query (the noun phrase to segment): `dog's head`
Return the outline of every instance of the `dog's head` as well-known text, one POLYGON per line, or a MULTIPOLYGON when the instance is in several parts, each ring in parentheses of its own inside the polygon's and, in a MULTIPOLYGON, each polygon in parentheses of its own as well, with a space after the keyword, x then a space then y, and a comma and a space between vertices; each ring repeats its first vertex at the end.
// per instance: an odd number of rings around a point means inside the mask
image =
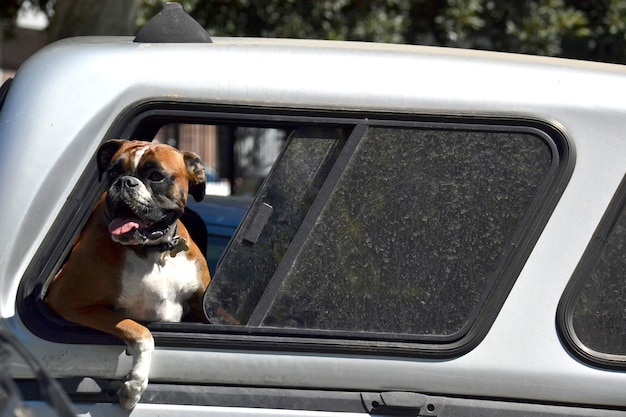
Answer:
POLYGON ((206 176, 204 166, 199 156, 191 152, 182 152, 168 145, 139 141, 109 140, 100 147, 97 154, 97 161, 100 178, 105 174, 107 188, 105 201, 107 214, 109 218, 109 231, 114 241, 127 245, 138 245, 153 244, 168 238, 168 234, 179 217, 183 214, 188 195, 192 195, 197 202, 204 198, 206 176))

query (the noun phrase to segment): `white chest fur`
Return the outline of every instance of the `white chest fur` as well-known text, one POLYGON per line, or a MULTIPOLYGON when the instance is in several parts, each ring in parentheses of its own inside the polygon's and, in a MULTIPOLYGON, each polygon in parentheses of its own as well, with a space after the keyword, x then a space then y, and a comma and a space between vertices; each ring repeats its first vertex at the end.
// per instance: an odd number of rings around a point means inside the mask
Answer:
POLYGON ((146 257, 141 257, 131 250, 127 250, 122 281, 122 290, 115 309, 133 319, 146 322, 163 321, 175 322, 180 321, 187 308, 187 299, 200 287, 196 264, 181 253, 174 257, 156 252, 149 252, 146 257))

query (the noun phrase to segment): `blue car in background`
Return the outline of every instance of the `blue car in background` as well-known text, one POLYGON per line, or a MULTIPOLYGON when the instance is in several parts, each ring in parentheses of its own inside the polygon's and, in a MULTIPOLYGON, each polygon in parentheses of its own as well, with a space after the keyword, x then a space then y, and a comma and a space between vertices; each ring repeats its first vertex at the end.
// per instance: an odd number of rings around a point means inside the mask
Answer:
POLYGON ((188 201, 187 209, 181 220, 188 226, 204 223, 205 227, 189 227, 192 237, 201 250, 205 253, 211 275, 214 276, 218 262, 231 238, 235 233, 240 223, 252 201, 252 197, 222 196, 206 196, 202 202, 188 201), (206 236, 201 232, 206 229, 206 236))

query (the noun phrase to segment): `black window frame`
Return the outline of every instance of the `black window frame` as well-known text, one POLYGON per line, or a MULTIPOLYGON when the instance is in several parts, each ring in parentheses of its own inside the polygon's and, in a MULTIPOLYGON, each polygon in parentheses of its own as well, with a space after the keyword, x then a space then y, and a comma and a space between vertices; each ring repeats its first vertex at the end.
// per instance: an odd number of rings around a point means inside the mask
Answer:
POLYGON ((600 352, 589 347, 579 338, 575 330, 574 321, 574 313, 578 299, 582 292, 589 276, 595 266, 607 243, 609 235, 618 221, 622 213, 626 208, 626 176, 624 176, 608 206, 602 218, 569 281, 558 304, 556 318, 556 325, 560 336, 565 346, 574 356, 588 364, 602 368, 622 371, 626 370, 626 354, 622 355, 600 352))
MULTIPOLYGON (((248 106, 223 106, 167 101, 152 101, 135 104, 117 118, 101 142, 113 138, 136 138, 140 127, 155 124, 142 134, 149 136, 156 126, 174 122, 245 126, 294 128, 309 125, 343 126, 376 125, 398 127, 436 126, 448 129, 479 129, 528 132, 541 137, 553 151, 553 165, 523 218, 516 236, 513 254, 506 263, 501 279, 496 283, 495 296, 479 315, 475 323, 460 340, 443 340, 423 343, 401 337, 363 338, 348 334, 340 335, 332 331, 279 331, 275 329, 222 325, 207 325, 196 323, 155 323, 148 325, 158 345, 176 347, 210 348, 276 351, 334 352, 368 354, 382 354, 436 358, 456 357, 466 353, 479 344, 489 330, 544 228, 572 173, 575 160, 574 150, 563 129, 556 123, 525 117, 465 114, 446 115, 292 109, 271 109, 248 106)), ((42 290, 68 254, 72 242, 85 222, 91 208, 103 191, 104 187, 92 187, 98 181, 94 162, 86 169, 37 254, 27 269, 18 291, 18 313, 28 328, 34 333, 48 340, 64 343, 120 344, 119 340, 97 331, 81 327, 52 316, 47 310, 41 299, 42 290)))

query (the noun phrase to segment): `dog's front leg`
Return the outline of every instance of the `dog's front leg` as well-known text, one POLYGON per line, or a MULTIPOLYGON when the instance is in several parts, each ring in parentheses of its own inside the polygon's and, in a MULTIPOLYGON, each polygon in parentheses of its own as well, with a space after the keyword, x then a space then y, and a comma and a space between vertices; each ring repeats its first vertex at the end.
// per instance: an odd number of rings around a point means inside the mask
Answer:
POLYGON ((48 300, 50 306, 61 316, 69 321, 114 335, 126 343, 128 353, 133 356, 133 365, 118 393, 120 405, 128 411, 134 407, 147 387, 152 353, 154 349, 154 341, 149 329, 131 319, 125 318, 107 307, 101 306, 74 307, 65 303, 56 303, 52 301, 48 300))
MULTIPOLYGON (((115 329, 112 333, 124 340, 127 346, 127 353, 133 356, 133 362, 131 370, 127 375, 118 393, 120 405, 127 410, 134 408, 147 388, 154 342, 152 335, 147 328, 131 319, 125 318, 118 321, 115 325, 115 329)), ((114 317, 118 313, 111 312, 114 317)))
POLYGON ((151 336, 147 339, 131 342, 127 342, 127 353, 133 356, 133 363, 131 371, 127 375, 118 393, 120 405, 125 409, 129 410, 135 407, 141 396, 147 387, 152 353, 154 349, 154 342, 151 336))

